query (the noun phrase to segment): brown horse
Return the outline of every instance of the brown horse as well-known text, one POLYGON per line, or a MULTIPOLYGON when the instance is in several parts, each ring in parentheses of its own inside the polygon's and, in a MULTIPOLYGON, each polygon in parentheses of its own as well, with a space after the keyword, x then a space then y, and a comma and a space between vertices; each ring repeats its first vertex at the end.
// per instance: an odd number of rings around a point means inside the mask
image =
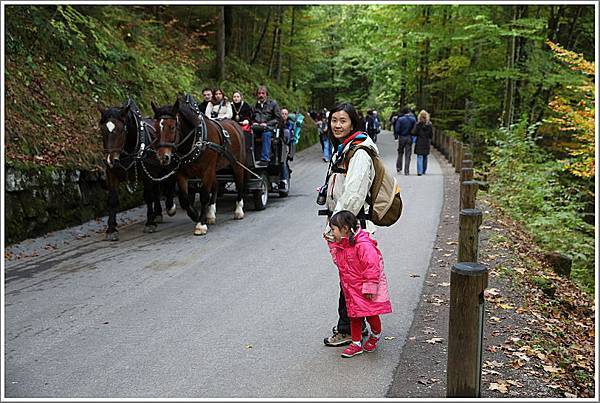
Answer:
POLYGON ((181 207, 186 210, 188 215, 196 224, 194 235, 205 235, 208 230, 207 224, 214 224, 216 219, 216 201, 218 185, 216 176, 217 171, 230 166, 233 172, 237 193, 237 198, 234 219, 244 218, 243 197, 245 186, 245 172, 242 163, 246 161, 245 139, 241 128, 236 122, 226 119, 219 122, 206 118, 193 97, 187 94, 178 96, 174 105, 158 107, 153 103, 154 116, 159 122, 159 143, 156 148, 157 156, 165 168, 176 169, 176 178, 179 189, 179 199, 181 207), (202 185, 200 196, 201 206, 199 214, 188 194, 188 181, 191 176, 200 178, 202 185))
POLYGON ((167 212, 170 217, 176 213, 176 207, 173 202, 175 183, 172 177, 160 183, 152 178, 162 176, 165 172, 157 163, 151 164, 149 160, 144 164, 142 160, 145 151, 156 139, 158 122, 151 119, 142 119, 140 111, 134 101, 130 99, 121 107, 98 108, 101 113, 100 128, 103 137, 104 159, 108 189, 108 218, 106 234, 106 240, 115 241, 119 239, 117 227, 116 216, 119 205, 119 199, 117 190, 120 183, 126 182, 129 189, 131 183, 135 189, 139 183, 143 184, 143 196, 147 206, 147 219, 143 232, 155 232, 157 227, 156 223, 162 222, 161 192, 165 194, 167 212))

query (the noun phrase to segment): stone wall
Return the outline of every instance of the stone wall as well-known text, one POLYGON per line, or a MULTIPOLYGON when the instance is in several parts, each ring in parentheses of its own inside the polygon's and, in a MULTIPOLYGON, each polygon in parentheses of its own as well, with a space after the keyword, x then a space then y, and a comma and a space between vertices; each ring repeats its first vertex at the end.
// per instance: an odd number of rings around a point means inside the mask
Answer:
MULTIPOLYGON (((5 229, 5 242, 9 244, 57 230, 80 224, 107 214, 107 190, 104 172, 97 172, 73 170, 69 171, 43 167, 33 170, 19 170, 6 167, 5 172, 5 213, 3 218, 5 229)), ((140 189, 131 195, 122 184, 119 189, 120 211, 141 205, 144 201, 140 189)))

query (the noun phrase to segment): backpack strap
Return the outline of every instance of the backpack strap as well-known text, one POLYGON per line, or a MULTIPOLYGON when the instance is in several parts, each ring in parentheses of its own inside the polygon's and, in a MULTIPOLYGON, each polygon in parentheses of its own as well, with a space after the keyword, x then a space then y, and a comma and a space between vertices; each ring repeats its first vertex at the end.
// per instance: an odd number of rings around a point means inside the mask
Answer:
POLYGON ((378 194, 384 178, 384 168, 381 164, 378 154, 374 150, 369 147, 359 144, 351 146, 344 156, 344 166, 346 172, 350 160, 359 149, 362 149, 368 153, 372 160, 375 171, 375 175, 365 202, 369 203, 369 214, 364 213, 364 208, 358 213, 361 214, 368 219, 372 219, 374 199, 372 195, 378 194))

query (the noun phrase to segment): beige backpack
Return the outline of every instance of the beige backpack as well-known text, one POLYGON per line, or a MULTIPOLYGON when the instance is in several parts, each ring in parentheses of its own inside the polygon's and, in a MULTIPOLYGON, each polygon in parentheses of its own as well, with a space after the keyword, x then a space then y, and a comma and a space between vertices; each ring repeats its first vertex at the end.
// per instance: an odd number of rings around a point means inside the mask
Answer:
POLYGON ((367 199, 369 206, 369 218, 375 225, 382 226, 389 226, 395 223, 400 217, 402 213, 403 205, 400 193, 400 188, 395 177, 389 174, 385 168, 383 161, 375 151, 369 147, 358 144, 351 147, 345 156, 346 164, 346 168, 350 160, 354 154, 358 149, 362 149, 366 151, 373 160, 375 171, 375 177, 370 189, 370 194, 367 199))

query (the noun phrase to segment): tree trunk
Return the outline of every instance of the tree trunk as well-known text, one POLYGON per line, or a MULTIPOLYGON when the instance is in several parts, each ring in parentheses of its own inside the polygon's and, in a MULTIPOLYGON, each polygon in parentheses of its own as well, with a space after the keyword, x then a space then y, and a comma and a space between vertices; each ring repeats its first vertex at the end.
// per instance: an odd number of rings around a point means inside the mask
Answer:
POLYGON ((222 83, 225 79, 225 10, 225 6, 220 6, 219 9, 218 19, 217 36, 217 74, 217 80, 222 83))
MULTIPOLYGON (((514 104, 515 84, 515 80, 507 76, 505 83, 505 93, 503 105, 503 117, 502 121, 504 127, 509 127, 513 122, 514 104)), ((516 57, 517 40, 516 36, 511 36, 508 40, 507 48, 506 67, 506 71, 511 70, 514 68, 516 57)), ((518 6, 513 6, 513 21, 518 20, 518 6)))
POLYGON ((407 46, 406 42, 406 38, 403 34, 402 41, 402 46, 403 50, 402 54, 404 55, 401 61, 401 68, 402 74, 400 92, 400 108, 406 106, 407 100, 407 73, 407 65, 406 50, 407 46))
POLYGON ((275 71, 274 75, 277 82, 280 82, 281 78, 282 62, 283 58, 282 57, 282 44, 283 32, 282 28, 283 24, 283 7, 278 5, 278 15, 276 33, 277 40, 276 45, 275 71))
POLYGON ((294 38, 295 33, 295 29, 296 7, 292 5, 292 17, 289 42, 288 49, 288 71, 287 88, 289 89, 291 88, 293 73, 292 75, 293 70, 292 57, 292 49, 294 38))
POLYGON ((224 35, 225 44, 228 46, 225 46, 225 55, 235 54, 236 48, 236 44, 234 40, 233 34, 234 22, 233 24, 234 11, 234 7, 230 6, 223 6, 224 10, 223 9, 224 15, 224 26, 225 30, 224 35))
POLYGON ((277 6, 277 14, 275 26, 273 30, 272 40, 271 51, 269 59, 267 75, 272 77, 274 72, 276 60, 277 43, 280 31, 280 21, 279 19, 281 11, 281 6, 277 6))
POLYGON ((581 7, 576 7, 576 11, 569 28, 569 32, 567 37, 565 49, 571 49, 573 44, 575 43, 575 40, 577 36, 575 33, 577 31, 576 28, 577 21, 580 16, 583 9, 583 7, 579 6, 581 7))
POLYGON ((260 34, 259 40, 253 53, 252 58, 250 63, 251 65, 255 64, 257 58, 260 52, 260 49, 262 45, 262 43, 265 37, 269 23, 271 14, 271 8, 269 7, 267 15, 265 19, 265 23, 264 23, 261 35, 260 34))

